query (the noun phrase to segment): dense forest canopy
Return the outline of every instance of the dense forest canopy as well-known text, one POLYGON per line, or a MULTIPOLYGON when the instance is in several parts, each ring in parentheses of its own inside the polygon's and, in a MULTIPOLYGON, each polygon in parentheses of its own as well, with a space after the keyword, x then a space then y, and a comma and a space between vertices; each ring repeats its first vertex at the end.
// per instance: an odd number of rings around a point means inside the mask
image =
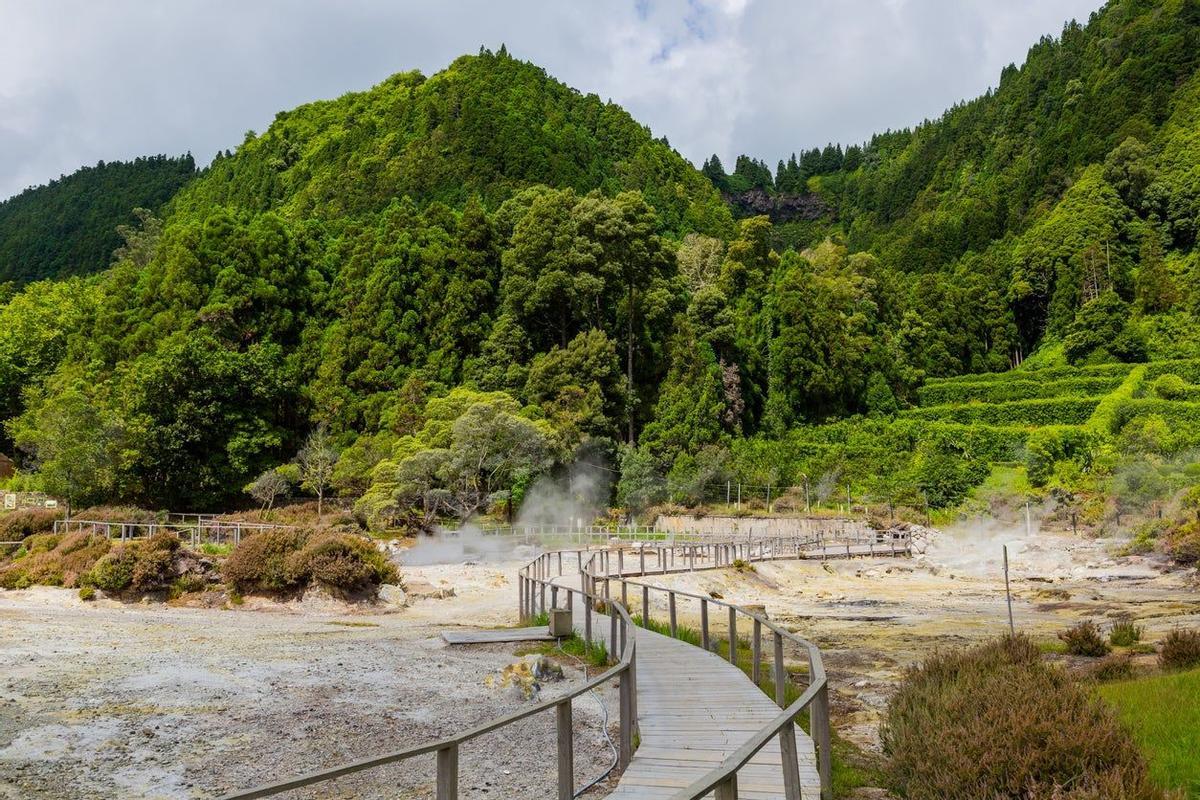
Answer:
POLYGON ((138 158, 129 162, 101 162, 93 167, 86 167, 43 186, 31 188, 0 203, 0 286, 6 282, 23 283, 43 279, 88 274, 104 269, 121 241, 117 226, 136 223, 134 209, 143 208, 156 211, 195 175, 195 164, 190 154, 176 158, 161 156, 138 158))
POLYGON ((1200 0, 1114 0, 1088 22, 1037 43, 1023 66, 1005 68, 997 89, 915 129, 881 134, 864 145, 811 148, 775 168, 743 155, 730 175, 715 156, 698 170, 618 107, 569 88, 503 50, 461 58, 439 74, 400 73, 370 90, 280 113, 267 131, 220 155, 161 210, 122 230, 125 243, 103 275, 38 283, 0 296, 0 449, 17 449, 29 480, 80 500, 117 498, 193 510, 231 501, 253 477, 290 459, 314 428, 337 444, 334 490, 363 498, 363 512, 383 521, 512 505, 538 476, 584 454, 620 467, 618 498, 635 507, 729 478, 770 484, 834 472, 888 491, 918 486, 931 504, 950 503, 981 476, 977 453, 999 454, 998 439, 903 415, 929 379, 1011 369, 1037 348, 1080 365, 1196 356, 1196 237, 1200 223, 1200 0), (732 213, 726 199, 748 192, 819 197, 821 213, 790 222, 732 213), (855 476, 845 449, 870 429, 872 472, 855 476))

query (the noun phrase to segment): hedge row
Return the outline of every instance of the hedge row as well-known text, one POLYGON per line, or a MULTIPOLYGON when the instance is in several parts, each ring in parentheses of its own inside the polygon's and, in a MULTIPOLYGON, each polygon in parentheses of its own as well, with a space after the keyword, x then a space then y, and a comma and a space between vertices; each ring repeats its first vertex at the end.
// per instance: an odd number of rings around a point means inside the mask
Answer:
POLYGON ((1112 416, 1109 432, 1118 433, 1128 422, 1137 417, 1154 414, 1160 416, 1171 426, 1200 426, 1200 402, 1181 402, 1147 398, 1125 400, 1116 407, 1112 416))
POLYGON ((1081 425, 1087 423, 1100 402, 1100 398, 1054 398, 1028 400, 997 404, 983 403, 954 404, 913 409, 901 413, 905 418, 965 424, 1014 425, 1036 426, 1057 425, 1081 425))
POLYGON ((1164 374, 1174 374, 1179 376, 1189 383, 1200 383, 1200 359, 1190 359, 1188 360, 1173 360, 1153 362, 1147 365, 1145 377, 1147 381, 1153 381, 1164 374))
POLYGON ((921 387, 918 391, 920 405, 926 406, 982 402, 1000 403, 1033 399, 1044 399, 1070 397, 1090 397, 1106 394, 1121 384, 1122 378, 1118 376, 1075 377, 1043 381, 1023 377, 1019 378, 1014 373, 1012 379, 1007 381, 939 383, 921 387))
POLYGON ((943 378, 930 378, 926 380, 926 386, 960 383, 980 383, 1001 382, 1017 379, 1025 379, 1042 381, 1072 378, 1099 377, 1124 378, 1135 365, 1126 363, 1107 363, 1109 364, 1086 365, 1077 367, 1063 366, 1036 368, 1023 368, 1002 372, 969 374, 943 378))

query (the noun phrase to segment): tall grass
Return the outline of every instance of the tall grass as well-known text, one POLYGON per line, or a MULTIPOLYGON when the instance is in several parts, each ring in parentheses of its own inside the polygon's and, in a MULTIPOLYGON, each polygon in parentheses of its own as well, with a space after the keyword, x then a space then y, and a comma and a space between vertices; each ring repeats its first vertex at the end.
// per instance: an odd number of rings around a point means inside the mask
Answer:
POLYGON ((1184 789, 1190 797, 1200 797, 1200 668, 1191 671, 1160 675, 1106 684, 1098 688, 1099 695, 1115 707, 1149 761, 1151 778, 1161 787, 1184 789))

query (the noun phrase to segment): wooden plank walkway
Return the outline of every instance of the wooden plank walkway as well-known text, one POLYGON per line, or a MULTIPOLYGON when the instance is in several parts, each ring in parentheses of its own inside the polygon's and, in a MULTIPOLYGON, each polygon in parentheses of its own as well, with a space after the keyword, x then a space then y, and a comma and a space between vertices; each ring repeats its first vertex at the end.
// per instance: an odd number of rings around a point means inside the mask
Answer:
MULTIPOLYGON (((649 800, 668 798, 711 770, 778 715, 780 710, 742 671, 719 656, 685 642, 643 629, 637 630, 637 695, 640 744, 610 798, 649 800)), ((738 796, 744 800, 784 799, 780 749, 777 737, 770 742, 738 773, 738 796)), ((797 726, 796 736, 803 798, 820 798, 820 784, 813 741, 797 726)))
POLYGON ((441 632, 443 640, 452 645, 496 643, 511 643, 531 641, 555 641, 555 637, 549 634, 547 625, 533 627, 509 629, 448 629, 441 632))

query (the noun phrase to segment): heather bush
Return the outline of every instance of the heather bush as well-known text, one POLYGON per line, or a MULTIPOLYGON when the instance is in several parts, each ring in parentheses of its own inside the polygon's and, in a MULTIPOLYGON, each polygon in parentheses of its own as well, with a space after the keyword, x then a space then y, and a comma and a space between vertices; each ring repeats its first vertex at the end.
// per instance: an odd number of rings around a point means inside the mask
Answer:
POLYGON ((106 537, 80 532, 65 535, 36 534, 27 538, 22 549, 9 564, 0 569, 0 587, 9 589, 24 588, 34 585, 63 586, 73 588, 80 585, 80 581, 110 549, 110 542, 106 537))
POLYGON ((1087 677, 1100 681, 1126 680, 1133 677, 1134 673, 1132 658, 1128 655, 1118 654, 1110 654, 1091 665, 1086 672, 1087 677))
POLYGON ((1068 653, 1075 656, 1098 657, 1106 655, 1110 652, 1110 648, 1102 636, 1098 627, 1090 620, 1085 620, 1063 632, 1058 634, 1058 638, 1064 642, 1068 653))
POLYGON ((62 516, 60 510, 36 508, 34 509, 23 509, 0 513, 0 541, 21 541, 30 536, 48 532, 52 530, 54 521, 62 516))
POLYGON ((223 566, 223 575, 226 582, 239 593, 257 592, 276 593, 294 590, 301 587, 306 577, 299 580, 287 568, 288 557, 301 549, 309 536, 306 531, 286 529, 269 529, 244 538, 226 560, 223 566))
POLYGON ((368 590, 381 584, 398 580, 396 569, 370 540, 354 534, 277 529, 262 532, 243 540, 225 562, 224 577, 233 589, 241 593, 263 592, 274 593, 297 591, 314 582, 335 589, 353 592, 368 590))
POLYGON ((85 579, 86 584, 114 594, 154 592, 168 590, 179 577, 177 561, 181 543, 175 535, 168 533, 158 533, 145 540, 119 544, 97 562, 85 579))
POLYGON ((936 654, 920 666, 910 668, 888 706, 880 732, 891 787, 909 800, 988 800, 1037 798, 1067 800, 1120 797, 1129 800, 1153 800, 1163 795, 1148 783, 1145 761, 1110 709, 1059 668, 1044 663, 1035 644, 1026 636, 1001 638, 970 649, 936 654))
POLYGON ((1178 670, 1189 669, 1200 665, 1200 630, 1176 628, 1165 637, 1160 647, 1158 660, 1161 668, 1165 670, 1178 670))
POLYGON ((288 567, 296 581, 314 581, 327 587, 347 591, 362 591, 382 584, 396 581, 398 576, 395 568, 382 552, 369 540, 353 534, 335 533, 331 534, 312 534, 301 550, 289 557, 288 567))

